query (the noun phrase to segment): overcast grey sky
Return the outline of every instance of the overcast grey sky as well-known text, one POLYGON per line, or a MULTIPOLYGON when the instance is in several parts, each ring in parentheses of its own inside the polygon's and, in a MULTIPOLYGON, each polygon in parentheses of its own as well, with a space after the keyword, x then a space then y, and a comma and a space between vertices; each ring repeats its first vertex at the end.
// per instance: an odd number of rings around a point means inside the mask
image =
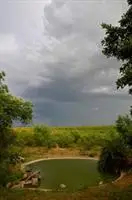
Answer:
POLYGON ((101 40, 103 39, 104 33, 100 25, 102 22, 111 23, 116 25, 120 19, 121 15, 127 10, 127 5, 126 0, 50 0, 0 0, 0 70, 4 70, 7 74, 7 81, 12 92, 16 95, 32 100, 34 105, 34 116, 35 122, 46 123, 53 125, 85 125, 110 124, 114 122, 118 114, 123 114, 127 112, 131 103, 131 98, 127 93, 127 88, 122 91, 117 91, 115 83, 118 75, 120 63, 113 59, 108 59, 103 56, 101 52, 101 40))

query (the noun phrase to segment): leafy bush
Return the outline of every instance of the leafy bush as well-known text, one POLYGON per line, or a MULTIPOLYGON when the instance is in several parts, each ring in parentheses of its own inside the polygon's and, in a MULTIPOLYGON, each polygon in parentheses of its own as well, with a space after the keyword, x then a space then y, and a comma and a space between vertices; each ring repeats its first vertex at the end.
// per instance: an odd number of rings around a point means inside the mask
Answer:
POLYGON ((106 140, 105 145, 102 150, 99 162, 98 163, 98 168, 101 173, 108 173, 112 174, 119 173, 123 170, 128 170, 131 166, 128 165, 129 157, 130 156, 131 158, 132 142, 132 120, 130 116, 128 115, 124 115, 126 116, 119 116, 116 122, 116 128, 117 132, 116 134, 112 132, 111 131, 111 135, 109 134, 110 137, 111 138, 106 140))
POLYGON ((76 130, 72 130, 74 131, 71 131, 71 134, 74 139, 74 142, 76 145, 81 137, 80 132, 76 130))
POLYGON ((22 153, 22 147, 21 146, 17 146, 13 145, 14 146, 11 146, 9 155, 8 159, 10 164, 16 165, 16 164, 20 162, 20 157, 23 156, 22 153))
POLYGON ((23 176, 23 173, 20 171, 16 171, 18 172, 13 173, 8 176, 8 182, 12 182, 20 180, 23 176))
POLYGON ((79 146, 86 150, 90 150, 91 149, 95 146, 99 146, 103 144, 103 139, 98 135, 93 134, 90 134, 86 135, 82 135, 78 141, 78 146, 79 146))
POLYGON ((1 186, 5 186, 8 181, 9 177, 9 173, 8 168, 9 163, 4 160, 4 161, 0 163, 0 184, 1 186))
POLYGON ((123 171, 125 166, 124 163, 125 159, 126 161, 127 153, 127 149, 124 142, 121 138, 117 138, 113 140, 108 142, 107 143, 105 147, 103 147, 100 157, 100 159, 98 163, 98 169, 101 173, 116 174, 121 172, 122 169, 123 171))
MULTIPOLYGON (((57 144, 60 148, 67 148, 74 147, 78 148, 84 153, 88 151, 90 151, 98 147, 102 147, 107 141, 111 141, 117 134, 114 128, 109 126, 107 127, 57 127, 53 127, 51 128, 47 126, 41 125, 28 128, 22 127, 24 128, 15 128, 15 130, 17 138, 17 145, 22 147, 27 146, 41 146, 49 148, 56 147, 57 144)), ((99 148, 99 152, 100 152, 100 148, 99 148)))
MULTIPOLYGON (((22 177, 22 173, 21 170, 14 170, 14 173, 11 169, 10 171, 10 161, 7 159, 0 163, 0 186, 1 186, 5 187, 8 182, 15 181, 21 178, 22 177)), ((13 164, 12 168, 14 166, 13 164)))
POLYGON ((26 130, 22 130, 18 132, 20 133, 17 134, 17 138, 16 141, 19 147, 20 146, 35 146, 35 141, 33 133, 27 132, 26 130))
POLYGON ((62 133, 64 134, 60 134, 56 135, 56 142, 60 148, 66 148, 74 146, 74 139, 75 139, 71 134, 67 133, 62 133))
POLYGON ((51 128, 47 126, 40 125, 36 125, 34 128, 34 137, 35 145, 38 146, 43 146, 49 148, 54 147, 56 145, 54 137, 51 135, 51 128))
POLYGON ((117 131, 118 131, 123 139, 126 143, 127 144, 132 148, 132 120, 130 116, 128 115, 124 115, 126 116, 119 116, 116 122, 116 127, 117 131))

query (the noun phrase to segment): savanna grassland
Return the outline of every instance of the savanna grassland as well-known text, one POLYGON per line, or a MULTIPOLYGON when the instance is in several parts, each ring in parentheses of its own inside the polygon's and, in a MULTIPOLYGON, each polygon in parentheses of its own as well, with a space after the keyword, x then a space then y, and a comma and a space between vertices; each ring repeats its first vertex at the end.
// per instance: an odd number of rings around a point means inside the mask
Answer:
POLYGON ((112 140, 116 135, 116 131, 114 126, 95 126, 87 127, 89 126, 83 127, 50 127, 41 125, 37 125, 33 127, 20 127, 14 128, 15 134, 17 139, 17 143, 19 148, 26 160, 27 161, 41 158, 49 156, 81 156, 98 157, 100 153, 100 151, 103 146, 108 140, 112 140))

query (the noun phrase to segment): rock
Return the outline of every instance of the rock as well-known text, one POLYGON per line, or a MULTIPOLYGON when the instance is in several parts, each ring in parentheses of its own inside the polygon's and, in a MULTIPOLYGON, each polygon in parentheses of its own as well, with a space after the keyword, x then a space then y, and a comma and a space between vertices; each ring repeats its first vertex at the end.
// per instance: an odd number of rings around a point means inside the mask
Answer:
POLYGON ((15 185, 14 186, 13 184, 12 189, 16 189, 19 188, 17 189, 21 188, 21 185, 19 184, 15 185))
POLYGON ((38 178, 32 178, 32 186, 38 186, 38 178))
POLYGON ((40 172, 38 171, 34 172, 30 172, 29 171, 28 176, 26 180, 26 181, 31 180, 33 178, 38 178, 36 179, 40 178, 40 172))
POLYGON ((60 188, 63 189, 67 188, 66 187, 66 185, 64 184, 60 184, 60 188))
POLYGON ((28 188, 34 186, 32 187, 39 186, 40 184, 41 175, 40 177, 40 171, 33 172, 32 170, 28 170, 25 174, 24 172, 23 178, 17 182, 9 183, 8 183, 6 187, 9 188, 14 188, 12 189, 20 188, 24 188, 24 187, 28 188))
POLYGON ((11 188, 12 187, 12 183, 10 181, 8 184, 7 182, 6 188, 11 188))
POLYGON ((24 173, 23 178, 24 179, 26 179, 28 177, 27 173, 24 173))
POLYGON ((100 180, 99 185, 102 185, 103 183, 103 181, 101 181, 100 180))
POLYGON ((32 180, 27 180, 29 181, 25 181, 24 186, 24 188, 27 188, 32 187, 32 180))

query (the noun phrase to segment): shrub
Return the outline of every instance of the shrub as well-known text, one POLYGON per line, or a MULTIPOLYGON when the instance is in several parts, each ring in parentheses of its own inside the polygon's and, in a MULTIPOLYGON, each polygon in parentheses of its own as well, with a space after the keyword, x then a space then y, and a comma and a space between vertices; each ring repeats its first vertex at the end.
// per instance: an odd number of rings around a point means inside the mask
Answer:
MULTIPOLYGON (((103 146, 107 140, 112 140, 112 135, 109 130, 113 130, 113 127, 112 128, 108 127, 102 128, 104 127, 79 127, 75 128, 71 127, 55 127, 51 128, 46 126, 40 125, 38 126, 33 127, 35 128, 16 128, 15 130, 17 134, 17 142, 18 146, 47 146, 45 143, 47 139, 44 138, 48 138, 48 144, 49 148, 50 146, 53 147, 58 143, 58 145, 64 148, 69 147, 77 146, 75 147, 83 148, 83 150, 90 150, 97 146, 103 146), (46 133, 41 134, 41 133, 46 131, 46 132, 51 133, 46 136, 46 133), (100 132, 100 129, 104 131, 100 132), (37 136, 35 132, 35 130, 37 132, 37 136)), ((115 135, 114 130, 113 132, 115 135)))
POLYGON ((4 161, 0 163, 0 184, 1 186, 5 186, 8 181, 9 177, 9 173, 8 168, 9 163, 5 161, 4 161))
POLYGON ((124 160, 126 160, 127 154, 127 149, 125 145, 123 140, 121 138, 117 138, 113 140, 108 142, 105 147, 103 147, 100 157, 100 159, 98 163, 98 169, 101 173, 112 174, 117 174, 121 172, 121 170, 124 170, 124 160))
POLYGON ((71 134, 67 133, 62 133, 64 134, 60 134, 56 135, 56 142, 60 148, 66 148, 74 146, 74 138, 71 134))
POLYGON ((17 145, 22 146, 35 146, 35 142, 34 138, 35 140, 33 133, 27 132, 26 130, 22 130, 18 132, 20 133, 17 134, 17 138, 16 139, 17 145))
POLYGON ((116 128, 118 132, 119 132, 121 136, 124 140, 126 143, 127 144, 132 148, 132 121, 131 117, 128 116, 130 115, 125 115, 127 116, 119 116, 116 122, 116 128))
POLYGON ((72 133, 71 134, 74 139, 73 139, 75 144, 77 144, 79 140, 81 137, 80 133, 78 132, 80 131, 74 130, 70 132, 72 133))
POLYGON ((89 150, 96 146, 100 146, 101 144, 101 147, 103 143, 103 139, 98 135, 93 134, 89 134, 87 135, 83 135, 79 138, 81 139, 78 139, 78 146, 83 148, 85 150, 89 150))
POLYGON ((34 128, 34 137, 35 145, 38 146, 43 146, 49 148, 54 147, 56 145, 54 137, 51 135, 51 128, 47 126, 40 125, 36 125, 34 128))
POLYGON ((17 172, 11 173, 8 177, 8 182, 12 182, 20 180, 23 176, 23 173, 20 171, 15 171, 17 172))

